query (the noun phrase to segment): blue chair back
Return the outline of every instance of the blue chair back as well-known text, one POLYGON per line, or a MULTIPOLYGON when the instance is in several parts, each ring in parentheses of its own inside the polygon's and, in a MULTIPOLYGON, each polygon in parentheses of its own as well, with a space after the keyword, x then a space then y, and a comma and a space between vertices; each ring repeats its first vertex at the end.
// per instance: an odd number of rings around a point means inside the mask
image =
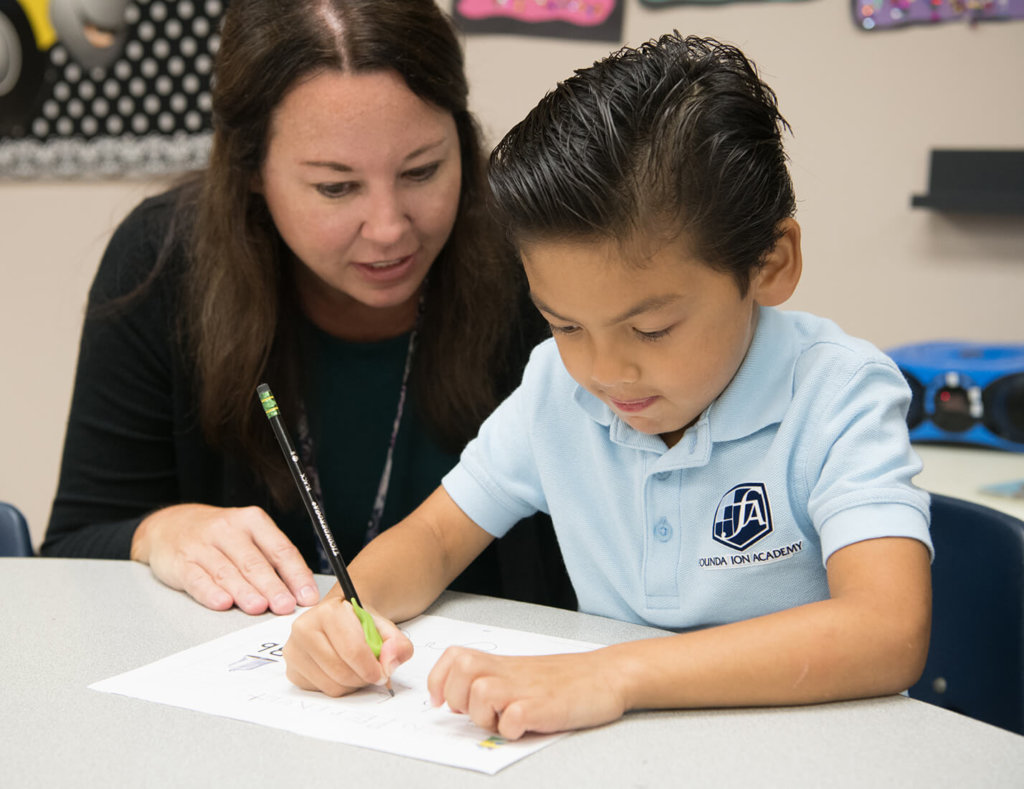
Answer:
POLYGON ((933 612, 931 643, 926 666, 922 679, 910 689, 910 696, 1024 735, 1024 521, 994 509, 944 495, 932 494, 931 531, 936 553, 932 568, 933 612))
POLYGON ((26 520, 16 506, 0 501, 0 556, 15 557, 33 556, 34 553, 26 520))

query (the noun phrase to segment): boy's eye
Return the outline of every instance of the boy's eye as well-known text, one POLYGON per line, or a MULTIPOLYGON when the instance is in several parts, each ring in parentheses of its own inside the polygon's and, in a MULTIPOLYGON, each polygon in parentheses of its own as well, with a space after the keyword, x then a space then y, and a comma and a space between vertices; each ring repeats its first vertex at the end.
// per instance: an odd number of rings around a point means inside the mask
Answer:
POLYGON ((345 196, 353 192, 357 186, 354 182, 333 182, 331 183, 320 183, 315 185, 316 190, 322 195, 329 198, 337 198, 345 196))
POLYGON ((638 329, 634 329, 635 334, 643 341, 655 341, 663 338, 671 332, 672 326, 664 329, 655 331, 642 331, 638 329))
POLYGON ((440 162, 434 162, 427 165, 409 170, 404 173, 405 177, 414 181, 426 181, 433 177, 440 167, 440 162))

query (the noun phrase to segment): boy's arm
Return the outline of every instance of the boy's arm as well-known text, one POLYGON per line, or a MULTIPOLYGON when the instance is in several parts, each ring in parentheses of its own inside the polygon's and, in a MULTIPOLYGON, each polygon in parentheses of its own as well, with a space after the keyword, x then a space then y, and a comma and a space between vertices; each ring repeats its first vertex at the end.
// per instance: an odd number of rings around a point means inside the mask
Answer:
POLYGON ((363 549, 349 565, 350 573, 362 600, 377 612, 394 621, 403 621, 422 613, 441 593, 487 546, 495 538, 470 519, 455 503, 443 487, 439 487, 420 506, 401 522, 386 530, 363 549))
POLYGON ((830 599, 735 623, 648 642, 623 645, 615 657, 623 665, 623 677, 630 708, 800 704, 898 693, 919 679, 927 656, 931 616, 930 556, 927 548, 915 539, 881 538, 857 542, 835 552, 827 563, 830 599))
POLYGON ((296 620, 284 649, 288 679, 306 690, 318 690, 336 697, 369 684, 379 684, 412 655, 412 645, 393 623, 415 617, 431 604, 444 589, 493 539, 459 509, 444 489, 439 487, 425 502, 400 523, 388 529, 366 546, 348 567, 363 606, 372 611, 384 641, 378 661, 366 644, 360 624, 348 603, 341 601, 341 590, 336 583, 323 600, 296 620))
POLYGON ((431 695, 436 705, 446 701, 453 710, 470 714, 476 723, 513 739, 526 731, 555 731, 589 726, 613 720, 629 709, 713 707, 800 704, 896 693, 910 686, 921 674, 927 653, 931 607, 929 551, 922 543, 906 538, 882 538, 858 542, 833 553, 827 564, 832 598, 745 621, 667 637, 618 644, 581 655, 563 655, 538 658, 502 658, 455 648, 446 652, 430 676, 431 695))

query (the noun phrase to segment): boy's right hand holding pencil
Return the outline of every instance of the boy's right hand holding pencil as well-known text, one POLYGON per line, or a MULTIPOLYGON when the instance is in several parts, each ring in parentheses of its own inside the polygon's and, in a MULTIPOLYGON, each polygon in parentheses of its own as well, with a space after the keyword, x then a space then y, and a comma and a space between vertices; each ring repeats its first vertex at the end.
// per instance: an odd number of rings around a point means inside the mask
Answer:
POLYGON ((362 626, 350 602, 344 599, 337 587, 319 603, 296 620, 292 627, 292 634, 284 648, 288 680, 305 690, 317 690, 333 697, 345 695, 368 685, 384 686, 398 667, 413 655, 413 645, 394 623, 379 615, 372 615, 382 640, 379 658, 375 656, 365 637, 362 626))
POLYGON ((340 583, 293 623, 291 636, 284 648, 288 679, 302 689, 317 690, 338 697, 370 684, 385 684, 393 672, 413 655, 413 645, 393 621, 406 621, 423 612, 461 571, 494 539, 466 516, 441 487, 407 519, 381 533, 352 560, 352 583, 359 588, 364 607, 371 613, 382 640, 379 658, 374 657, 352 605, 344 599, 340 583))

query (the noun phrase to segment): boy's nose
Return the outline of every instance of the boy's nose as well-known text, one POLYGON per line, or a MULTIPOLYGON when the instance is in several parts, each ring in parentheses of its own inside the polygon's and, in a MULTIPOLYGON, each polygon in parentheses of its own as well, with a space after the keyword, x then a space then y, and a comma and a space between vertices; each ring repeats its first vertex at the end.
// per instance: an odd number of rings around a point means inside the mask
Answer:
POLYGON ((639 368, 626 355, 609 350, 595 353, 592 359, 591 370, 591 377, 593 381, 603 388, 611 388, 625 384, 631 384, 639 380, 639 368))

